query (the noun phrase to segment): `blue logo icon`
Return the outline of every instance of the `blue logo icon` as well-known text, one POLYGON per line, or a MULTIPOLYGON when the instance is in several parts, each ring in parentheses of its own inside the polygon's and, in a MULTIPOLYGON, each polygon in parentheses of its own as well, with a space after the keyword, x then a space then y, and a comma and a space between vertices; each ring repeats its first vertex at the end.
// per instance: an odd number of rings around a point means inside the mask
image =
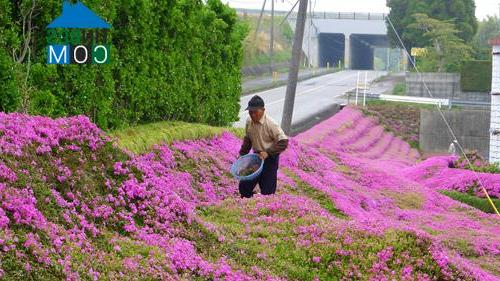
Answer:
POLYGON ((68 1, 63 1, 62 14, 53 21, 47 27, 47 64, 102 64, 109 63, 110 51, 110 46, 107 32, 111 27, 111 25, 98 16, 91 10, 79 1, 72 3, 68 1))

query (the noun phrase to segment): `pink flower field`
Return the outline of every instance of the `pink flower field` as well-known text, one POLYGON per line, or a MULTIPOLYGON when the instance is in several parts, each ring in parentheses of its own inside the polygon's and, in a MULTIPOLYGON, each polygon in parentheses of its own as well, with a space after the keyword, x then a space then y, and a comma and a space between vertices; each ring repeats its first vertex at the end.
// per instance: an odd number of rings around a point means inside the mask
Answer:
MULTIPOLYGON (((420 161, 419 153, 402 140, 388 133, 373 119, 352 108, 346 108, 338 114, 292 139, 288 150, 281 155, 277 195, 270 196, 257 195, 251 199, 239 199, 236 180, 228 173, 242 142, 229 132, 209 139, 191 140, 156 146, 146 153, 138 155, 121 150, 114 141, 83 116, 55 119, 17 114, 0 114, 0 279, 13 280, 365 280, 500 280, 500 221, 497 215, 485 213, 442 195, 439 190, 465 191, 472 188, 481 196, 476 177, 468 170, 448 168, 448 162, 456 160, 448 157, 437 157, 420 161)), ((500 175, 480 173, 481 181, 492 197, 500 197, 500 175)))

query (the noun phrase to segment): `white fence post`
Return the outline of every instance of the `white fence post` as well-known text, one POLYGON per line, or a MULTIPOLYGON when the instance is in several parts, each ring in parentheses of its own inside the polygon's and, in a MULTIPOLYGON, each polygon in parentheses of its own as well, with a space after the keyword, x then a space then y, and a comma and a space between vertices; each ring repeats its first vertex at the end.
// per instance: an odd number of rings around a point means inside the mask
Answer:
POLYGON ((364 89, 363 94, 364 92, 363 101, 363 107, 366 107, 366 97, 368 85, 367 86, 368 80, 367 76, 368 74, 369 73, 365 72, 365 76, 364 89))
POLYGON ((357 75, 356 90, 355 104, 357 107, 358 103, 358 100, 359 86, 360 72, 358 71, 357 75))

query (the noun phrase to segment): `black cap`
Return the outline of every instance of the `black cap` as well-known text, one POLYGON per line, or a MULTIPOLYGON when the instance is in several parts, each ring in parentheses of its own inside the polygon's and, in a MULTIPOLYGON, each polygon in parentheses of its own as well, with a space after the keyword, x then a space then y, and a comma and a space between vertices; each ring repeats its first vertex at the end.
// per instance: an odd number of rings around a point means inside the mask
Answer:
POLYGON ((264 108, 264 102, 262 98, 260 96, 256 95, 252 97, 248 103, 248 107, 244 110, 253 110, 260 109, 264 108))

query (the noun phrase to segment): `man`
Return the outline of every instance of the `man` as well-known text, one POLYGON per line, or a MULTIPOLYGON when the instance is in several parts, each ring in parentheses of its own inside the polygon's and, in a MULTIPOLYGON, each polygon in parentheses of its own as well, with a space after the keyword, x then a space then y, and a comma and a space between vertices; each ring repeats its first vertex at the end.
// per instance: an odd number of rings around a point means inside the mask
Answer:
POLYGON ((239 153, 240 156, 248 154, 251 148, 264 161, 263 170, 260 176, 254 180, 250 181, 240 181, 239 186, 239 191, 242 197, 249 198, 253 196, 253 190, 258 182, 262 195, 268 195, 275 194, 277 182, 277 173, 279 162, 279 154, 287 148, 288 144, 288 138, 280 127, 276 122, 266 115, 265 111, 264 102, 262 98, 258 96, 253 96, 245 109, 249 111, 250 118, 247 119, 245 130, 245 136, 239 153))

